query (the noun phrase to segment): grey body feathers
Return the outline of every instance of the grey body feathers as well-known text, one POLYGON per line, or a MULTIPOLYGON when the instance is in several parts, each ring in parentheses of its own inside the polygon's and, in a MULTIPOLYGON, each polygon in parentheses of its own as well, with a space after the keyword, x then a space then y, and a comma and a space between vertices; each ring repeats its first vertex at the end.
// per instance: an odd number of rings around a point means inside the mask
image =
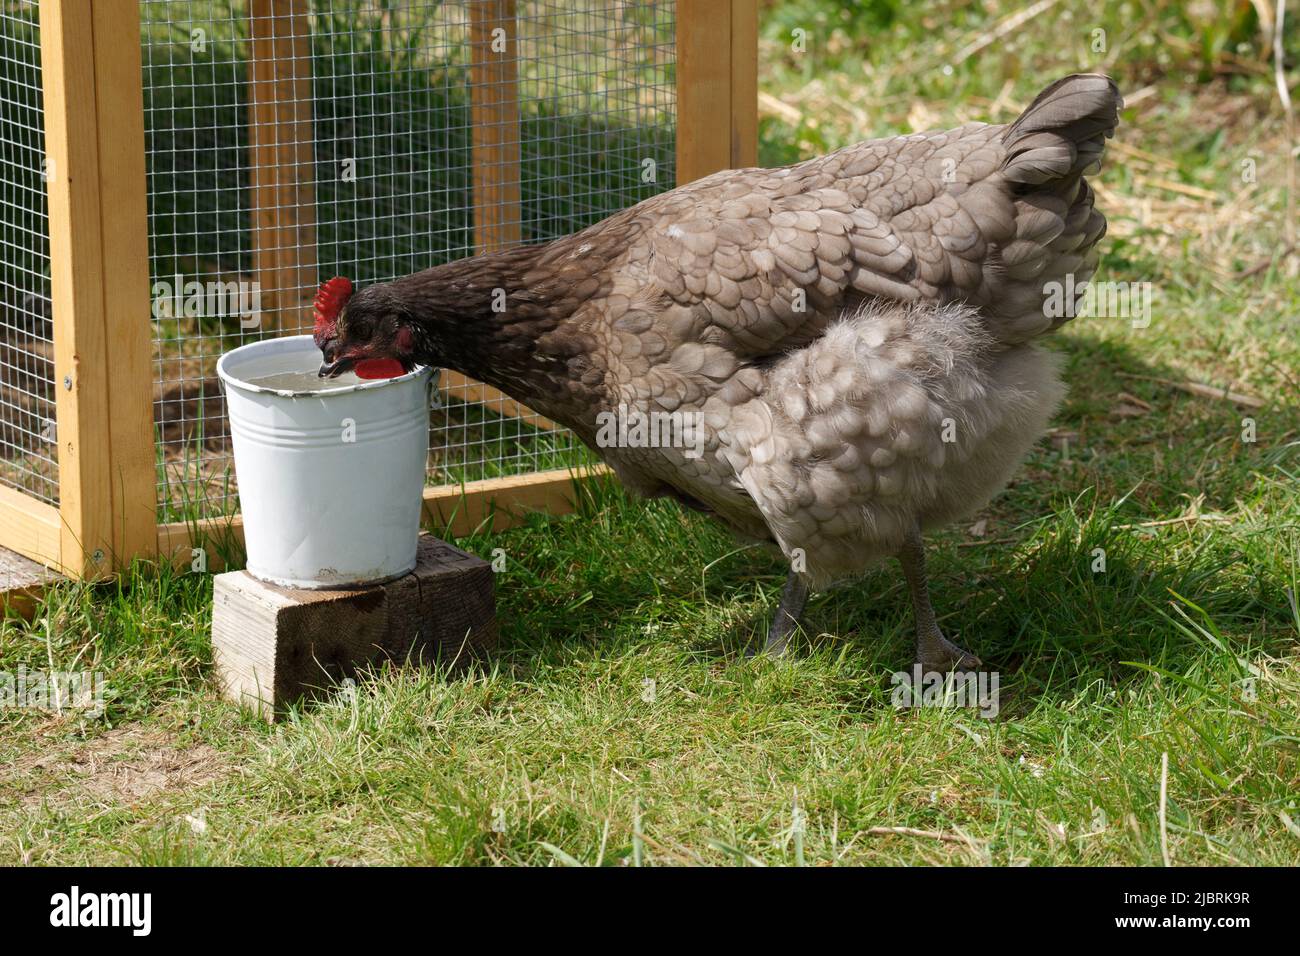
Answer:
POLYGON ((1009 127, 982 126, 869 142, 788 169, 723 172, 629 211, 647 236, 630 249, 622 265, 637 281, 613 289, 620 312, 592 325, 605 343, 616 399, 633 406, 703 415, 708 439, 704 456, 690 460, 677 449, 604 449, 602 453, 626 483, 647 494, 670 494, 712 511, 742 536, 773 540, 814 585, 859 572, 898 550, 909 524, 931 529, 977 510, 1002 488, 1047 423, 1063 394, 1056 358, 1036 342, 1066 319, 1047 315, 1042 305, 1050 282, 1091 278, 1105 226, 1083 174, 1095 171, 1121 102, 1114 84, 1102 76, 1077 76, 1055 82, 1009 127), (801 294, 807 310, 793 308, 801 294))
POLYGON ((742 536, 776 542, 815 584, 858 572, 897 550, 908 528, 937 526, 977 509, 999 490, 1043 429, 1062 396, 1056 362, 1037 342, 1069 318, 1044 309, 1052 283, 1086 284, 1096 268, 1105 223, 1087 181, 1118 121, 1119 91, 1107 77, 1080 74, 1052 83, 1009 127, 982 124, 863 142, 787 168, 727 170, 664 193, 564 239, 436 267, 395 283, 407 301, 422 303, 430 357, 499 387, 598 446, 598 418, 617 408, 697 417, 704 424, 702 448, 600 446, 600 453, 628 487, 711 511, 742 536), (508 291, 508 309, 487 313, 486 295, 498 287, 508 291))

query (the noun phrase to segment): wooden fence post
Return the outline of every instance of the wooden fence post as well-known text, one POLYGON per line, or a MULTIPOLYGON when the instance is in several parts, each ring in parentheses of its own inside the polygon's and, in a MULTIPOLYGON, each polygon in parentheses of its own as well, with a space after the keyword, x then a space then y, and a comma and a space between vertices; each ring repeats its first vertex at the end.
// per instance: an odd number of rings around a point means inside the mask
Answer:
POLYGON ((98 577, 156 550, 156 487, 152 409, 152 363, 139 5, 135 0, 44 0, 40 9, 50 235, 61 534, 60 563, 64 571, 79 576, 98 577))
POLYGON ((471 24, 471 63, 472 169, 475 245, 479 254, 518 245, 522 237, 521 192, 521 137, 518 93, 516 0, 479 0, 470 4, 471 24))
POLYGON ((677 119, 676 182, 680 185, 724 169, 752 166, 757 164, 757 0, 678 0, 676 18, 677 119))
POLYGON ((758 112, 758 21, 757 0, 731 0, 730 48, 731 62, 731 91, 729 112, 731 133, 731 167, 737 169, 757 166, 758 112))
POLYGON ((312 58, 309 0, 249 0, 250 22, 249 145, 253 218, 254 273, 262 291, 262 329, 293 332, 310 325, 310 307, 318 284, 316 236, 312 58))
MULTIPOLYGON (((518 86, 518 57, 516 0, 475 0, 470 5, 471 29, 471 55, 470 88, 472 149, 471 154, 472 192, 475 253, 482 254, 512 247, 522 242, 521 165, 521 134, 518 86)), ((492 387, 446 369, 440 375, 439 389, 462 401, 477 402, 505 417, 522 418, 537 414, 492 387)), ((553 422, 538 416, 537 427, 557 427, 553 422)))

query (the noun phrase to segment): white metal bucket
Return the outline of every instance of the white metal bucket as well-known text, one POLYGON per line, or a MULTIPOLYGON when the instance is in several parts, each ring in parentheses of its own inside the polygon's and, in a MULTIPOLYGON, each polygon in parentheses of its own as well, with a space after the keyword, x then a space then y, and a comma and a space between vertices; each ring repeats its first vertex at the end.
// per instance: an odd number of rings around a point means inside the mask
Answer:
POLYGON ((255 577, 281 586, 316 589, 382 582, 403 575, 415 567, 428 445, 428 417, 434 369, 421 368, 396 378, 333 387, 324 379, 319 390, 296 392, 251 384, 245 379, 317 369, 322 357, 309 334, 261 341, 232 350, 221 357, 216 368, 225 390, 243 520, 248 571, 255 577))

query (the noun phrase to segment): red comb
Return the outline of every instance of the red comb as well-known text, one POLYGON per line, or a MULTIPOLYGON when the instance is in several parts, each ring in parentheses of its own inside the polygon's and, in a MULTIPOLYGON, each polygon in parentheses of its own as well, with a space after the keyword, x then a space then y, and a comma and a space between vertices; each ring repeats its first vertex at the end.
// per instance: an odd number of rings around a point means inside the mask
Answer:
POLYGON ((328 280, 319 288, 314 301, 314 331, 318 334, 334 324, 342 307, 353 292, 353 286, 349 279, 340 276, 328 280))

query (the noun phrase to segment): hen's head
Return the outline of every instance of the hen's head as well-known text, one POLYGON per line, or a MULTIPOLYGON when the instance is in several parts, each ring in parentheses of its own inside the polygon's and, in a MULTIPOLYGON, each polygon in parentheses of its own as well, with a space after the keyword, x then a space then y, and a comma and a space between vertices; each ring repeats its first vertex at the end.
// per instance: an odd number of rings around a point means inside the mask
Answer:
POLYGON ((414 354, 415 339, 414 324, 399 297, 383 284, 372 285, 354 292, 352 284, 347 278, 336 277, 323 284, 316 296, 314 314, 314 341, 324 356, 319 375, 328 379, 355 368, 360 377, 385 377, 409 371, 416 365, 414 354))

